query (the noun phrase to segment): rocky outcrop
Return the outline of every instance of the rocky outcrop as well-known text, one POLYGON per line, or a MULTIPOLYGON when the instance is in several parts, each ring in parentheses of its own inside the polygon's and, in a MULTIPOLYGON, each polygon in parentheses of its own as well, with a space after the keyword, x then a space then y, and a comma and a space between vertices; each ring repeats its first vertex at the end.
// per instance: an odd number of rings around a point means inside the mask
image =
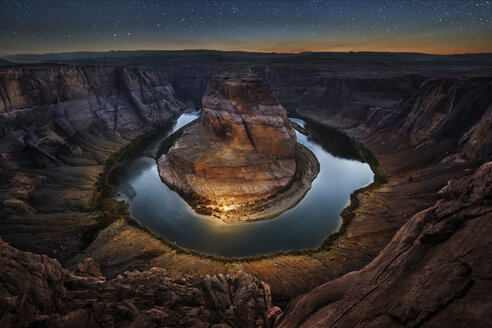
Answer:
POLYGON ((92 259, 83 260, 76 273, 64 269, 56 260, 44 255, 38 255, 17 250, 0 240, 0 326, 5 327, 26 327, 39 326, 62 327, 98 327, 102 326, 131 327, 148 327, 153 326, 182 327, 258 327, 262 325, 263 313, 271 307, 271 297, 268 286, 249 275, 242 273, 232 276, 222 274, 202 277, 185 275, 175 278, 168 276, 166 270, 155 268, 143 272, 137 271, 127 272, 109 281, 99 275, 86 275, 83 269, 96 265, 92 259))
POLYGON ((102 277, 102 273, 101 272, 98 264, 94 262, 95 261, 91 258, 85 258, 82 262, 78 263, 77 268, 77 274, 85 276, 102 277))
POLYGON ((287 114, 262 77, 249 70, 244 72, 223 73, 213 80, 202 101, 201 123, 209 130, 219 137, 226 140, 230 147, 252 151, 270 156, 281 158, 294 158, 296 138, 294 130, 287 119, 287 114))
POLYGON ((295 132, 287 119, 286 112, 269 89, 262 78, 248 70, 244 72, 223 73, 215 77, 203 98, 200 123, 185 129, 181 137, 168 152, 159 159, 158 163, 160 178, 169 186, 189 198, 197 198, 216 203, 220 207, 236 207, 271 196, 289 185, 293 178, 296 170, 295 156, 296 150, 296 139, 295 132))
POLYGON ((490 235, 492 231, 492 161, 480 167, 473 175, 450 181, 439 193, 442 198, 431 207, 414 215, 398 232, 387 246, 374 260, 361 270, 352 272, 335 280, 320 286, 292 302, 270 327, 379 327, 383 326, 406 327, 486 326, 490 322, 492 303, 490 298, 492 271, 488 259, 492 254, 490 235))

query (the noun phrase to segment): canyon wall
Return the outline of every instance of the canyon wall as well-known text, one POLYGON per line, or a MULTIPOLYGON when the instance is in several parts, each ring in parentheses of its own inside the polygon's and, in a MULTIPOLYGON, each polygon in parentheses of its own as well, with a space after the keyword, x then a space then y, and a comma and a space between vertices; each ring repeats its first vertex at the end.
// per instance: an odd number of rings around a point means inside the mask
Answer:
POLYGON ((196 106, 200 106, 203 94, 204 94, 210 82, 213 78, 215 69, 211 67, 191 66, 193 67, 185 67, 167 68, 164 70, 173 88, 181 98, 191 101, 196 106))
POLYGON ((91 157, 83 153, 85 147, 96 148, 92 143, 72 139, 119 139, 126 133, 132 134, 141 133, 140 130, 168 120, 179 113, 183 106, 163 72, 125 68, 87 67, 60 65, 41 65, 29 67, 4 69, 0 71, 0 135, 2 139, 0 151, 4 160, 24 165, 39 167, 42 161, 47 166, 60 164, 63 160, 62 155, 76 157, 91 157))
POLYGON ((423 77, 419 76, 382 72, 344 72, 336 73, 320 72, 311 80, 308 88, 303 95, 299 105, 303 110, 310 111, 322 111, 328 115, 334 115, 339 114, 354 120, 364 121, 367 114, 370 109, 375 107, 387 109, 392 108, 410 95, 415 88, 422 82, 423 77))
POLYGON ((492 304, 490 298, 492 271, 489 259, 492 254, 492 244, 490 237, 492 230, 492 162, 486 162, 472 175, 450 181, 439 193, 442 198, 430 207, 416 214, 402 227, 383 251, 363 269, 349 273, 337 279, 320 286, 291 302, 283 314, 276 309, 269 310, 271 327, 448 327, 454 326, 467 327, 471 326, 486 327, 492 318, 492 304))
POLYGON ((492 155, 490 127, 490 106, 492 102, 492 78, 485 73, 476 72, 470 76, 454 73, 442 73, 437 77, 421 72, 410 73, 405 71, 399 72, 320 72, 313 78, 296 107, 297 113, 326 118, 330 123, 343 129, 351 129, 362 138, 374 133, 389 135, 392 139, 398 136, 405 136, 412 147, 417 149, 448 142, 448 151, 470 159, 476 158, 485 159, 492 155))
POLYGON ((415 92, 416 100, 413 105, 401 128, 402 132, 410 137, 411 144, 415 146, 449 140, 455 141, 457 151, 469 158, 486 158, 492 154, 492 142, 490 114, 492 101, 492 77, 475 77, 473 78, 443 78, 426 80, 415 92))
POLYGON ((136 137, 174 118, 183 110, 184 106, 163 72, 131 68, 58 65, 28 65, 0 69, 0 165, 1 169, 0 224, 3 239, 22 249, 50 254, 63 261, 80 251, 84 246, 84 235, 96 226, 98 214, 90 214, 94 186, 106 160, 110 154, 136 137))
POLYGON ((281 104, 288 110, 297 107, 301 100, 303 95, 313 78, 319 70, 313 67, 302 67, 280 66, 273 65, 264 67, 264 77, 272 90, 278 98, 281 104))

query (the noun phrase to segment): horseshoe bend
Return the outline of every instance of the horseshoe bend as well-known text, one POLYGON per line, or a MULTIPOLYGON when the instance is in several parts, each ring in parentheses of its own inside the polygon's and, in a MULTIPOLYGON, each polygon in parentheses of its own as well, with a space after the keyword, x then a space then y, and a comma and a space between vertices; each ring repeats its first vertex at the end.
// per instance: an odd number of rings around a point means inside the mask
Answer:
POLYGON ((492 270, 490 266, 492 226, 492 58, 490 54, 432 55, 405 53, 307 53, 291 54, 203 51, 113 52, 96 54, 82 53, 11 56, 0 62, 0 323, 2 327, 56 326, 175 327, 384 327, 486 326, 490 322, 492 270))

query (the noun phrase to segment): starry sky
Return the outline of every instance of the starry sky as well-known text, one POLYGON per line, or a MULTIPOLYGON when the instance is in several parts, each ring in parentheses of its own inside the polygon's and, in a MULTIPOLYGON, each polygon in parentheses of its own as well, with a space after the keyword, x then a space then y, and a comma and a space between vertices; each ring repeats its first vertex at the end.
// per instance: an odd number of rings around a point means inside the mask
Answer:
POLYGON ((476 52, 492 52, 492 1, 338 1, 270 1, 266 0, 250 1, 75 1, 15 1, 1 0, 0 5, 0 55, 28 53, 154 49, 159 50, 192 49, 238 50, 268 52, 333 51, 379 51, 420 52, 442 54, 476 52))

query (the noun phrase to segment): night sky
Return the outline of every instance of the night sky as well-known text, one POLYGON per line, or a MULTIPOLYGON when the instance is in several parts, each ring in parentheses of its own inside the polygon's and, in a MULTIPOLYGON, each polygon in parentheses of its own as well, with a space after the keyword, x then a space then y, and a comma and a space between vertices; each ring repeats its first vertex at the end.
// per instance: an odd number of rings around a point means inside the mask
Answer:
POLYGON ((209 1, 0 1, 0 55, 27 53, 153 49, 206 49, 275 52, 325 51, 395 51, 437 53, 441 54, 475 52, 492 52, 492 1, 209 1))

